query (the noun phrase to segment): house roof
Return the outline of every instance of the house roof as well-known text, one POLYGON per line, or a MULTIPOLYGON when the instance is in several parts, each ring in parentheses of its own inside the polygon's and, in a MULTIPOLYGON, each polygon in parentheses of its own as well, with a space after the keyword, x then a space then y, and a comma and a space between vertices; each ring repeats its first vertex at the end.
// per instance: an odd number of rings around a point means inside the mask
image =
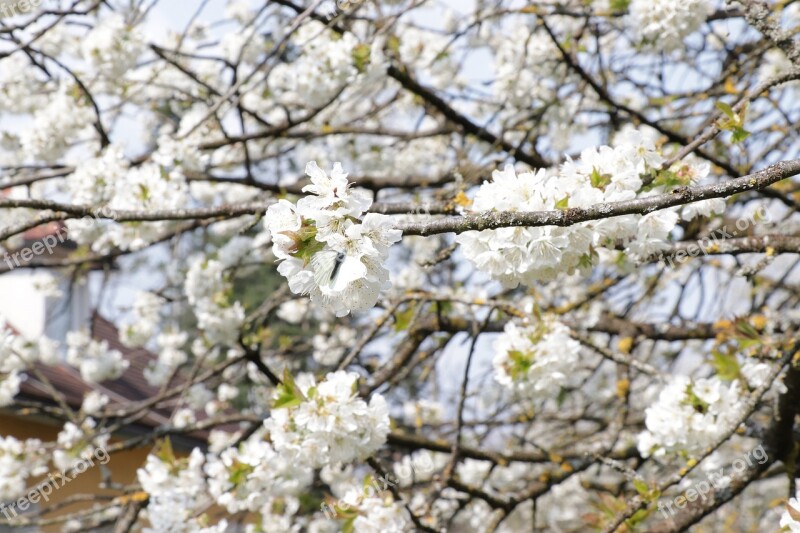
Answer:
MULTIPOLYGON (((120 351, 130 365, 118 379, 97 384, 87 384, 82 378, 79 371, 74 367, 61 363, 54 365, 37 364, 36 369, 59 392, 70 407, 79 409, 86 394, 94 389, 108 396, 112 403, 130 404, 154 397, 158 394, 159 389, 150 385, 144 376, 144 370, 148 364, 156 359, 155 355, 143 348, 128 348, 120 342, 117 328, 108 320, 96 313, 92 320, 91 331, 93 339, 107 341, 110 348, 120 351)), ((32 373, 28 373, 20 388, 21 394, 28 398, 44 401, 52 400, 49 388, 32 373)), ((153 427, 169 422, 169 410, 152 410, 140 422, 153 427)))
MULTIPOLYGON (((97 384, 87 384, 76 368, 62 363, 49 365, 39 363, 35 364, 36 373, 28 372, 20 387, 19 397, 49 404, 55 404, 49 384, 61 394, 67 405, 76 410, 81 406, 85 395, 94 390, 109 396, 110 403, 125 407, 148 400, 158 395, 160 389, 150 385, 144 375, 144 371, 150 363, 156 360, 156 355, 143 348, 130 348, 122 344, 119 338, 119 332, 114 324, 95 312, 91 321, 91 334, 94 339, 106 341, 111 349, 118 350, 129 363, 128 367, 118 379, 97 384), (44 381, 39 379, 36 374, 43 377, 44 381)), ((27 230, 23 235, 24 242, 19 251, 51 235, 59 237, 59 242, 48 259, 57 260, 68 257, 78 246, 67 238, 66 227, 63 222, 52 222, 27 230)), ((144 432, 170 422, 172 407, 149 408, 144 416, 138 419, 135 425, 125 429, 134 432, 144 432)), ((208 431, 197 431, 183 437, 175 437, 174 444, 189 446, 201 445, 207 441, 208 431)), ((179 385, 182 378, 177 375, 172 384, 179 385)), ((10 324, 6 324, 14 334, 20 334, 10 324)), ((238 429, 229 424, 224 429, 233 430, 238 429)), ((27 264, 18 256, 22 268, 27 264)), ((205 413, 201 413, 197 419, 205 419, 205 413)))
MULTIPOLYGON (((95 313, 92 319, 92 338, 106 341, 111 349, 119 350, 130 365, 118 379, 96 384, 88 384, 82 379, 79 371, 74 367, 61 363, 55 365, 35 364, 36 371, 63 396, 65 402, 72 408, 79 409, 86 394, 93 390, 103 393, 110 398, 110 404, 125 407, 158 396, 159 388, 150 385, 144 376, 144 369, 157 358, 153 353, 143 348, 128 348, 120 342, 118 329, 110 321, 95 313)), ((32 372, 28 372, 20 387, 19 397, 51 404, 54 403, 50 388, 32 372)), ((136 426, 128 429, 138 433, 169 423, 172 409, 168 406, 154 409, 148 409, 145 415, 136 421, 136 426)), ((200 445, 207 440, 208 432, 198 431, 192 433, 183 439, 176 439, 175 443, 180 445, 179 441, 188 446, 200 445)), ((178 384, 180 378, 175 378, 178 384)))

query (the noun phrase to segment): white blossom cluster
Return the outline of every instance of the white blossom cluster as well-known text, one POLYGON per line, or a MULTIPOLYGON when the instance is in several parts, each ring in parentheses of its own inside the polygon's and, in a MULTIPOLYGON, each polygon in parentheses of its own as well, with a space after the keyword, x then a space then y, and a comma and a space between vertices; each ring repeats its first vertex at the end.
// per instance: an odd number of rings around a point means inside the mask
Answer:
MULTIPOLYGON (((792 71, 793 65, 791 61, 787 56, 785 52, 779 48, 772 48, 765 53, 763 57, 763 63, 759 68, 759 79, 762 83, 772 79, 778 76, 784 75, 792 71)), ((790 89, 792 95, 796 95, 800 84, 797 80, 793 80, 784 86, 790 89)))
MULTIPOLYGON (((536 477, 536 473, 529 464, 515 462, 508 465, 493 465, 489 462, 471 459, 467 459, 459 463, 456 471, 459 479, 469 486, 478 487, 487 494, 498 495, 506 491, 520 491, 529 486, 536 477)), ((469 503, 468 512, 459 514, 454 528, 469 531, 482 531, 493 512, 492 508, 480 500, 473 500, 469 503)), ((525 529, 526 525, 531 523, 533 516, 514 513, 505 520, 503 526, 496 530, 511 533, 525 529)), ((445 516, 453 510, 447 510, 448 504, 447 500, 443 499, 437 502, 440 512, 444 510, 445 516)), ((461 502, 452 500, 449 505, 457 505, 461 502)), ((552 531, 562 531, 562 528, 553 528, 552 531)))
POLYGON ((342 503, 360 511, 353 522, 353 531, 369 533, 403 533, 409 531, 412 525, 406 509, 398 502, 393 501, 391 497, 383 497, 376 495, 364 498, 364 490, 352 489, 342 499, 342 503))
POLYGON ((12 436, 0 436, 0 500, 7 501, 16 499, 25 493, 28 486, 28 480, 32 477, 42 475, 47 472, 47 463, 48 456, 42 442, 36 439, 19 440, 12 436))
MULTIPOLYGON (((492 35, 489 44, 494 53, 495 74, 493 88, 495 99, 504 103, 497 112, 499 116, 518 121, 520 114, 532 109, 541 109, 545 112, 547 126, 540 134, 548 139, 551 148, 560 152, 568 149, 572 140, 585 130, 585 122, 580 114, 575 113, 580 104, 574 99, 558 94, 559 89, 569 83, 570 71, 562 61, 557 46, 545 31, 526 22, 521 21, 509 29, 492 35)), ((566 35, 580 31, 575 21, 561 19, 556 23, 566 35)), ((509 138, 521 140, 527 132, 512 132, 509 138)), ((592 96, 582 95, 583 99, 592 96)))
MULTIPOLYGON (((200 527, 207 522, 195 517, 212 502, 232 513, 247 512, 258 513, 266 526, 287 531, 305 520, 299 516, 301 498, 313 483, 315 468, 322 468, 322 478, 327 479, 336 471, 347 490, 332 489, 342 496, 353 487, 354 473, 348 463, 371 456, 385 441, 389 430, 389 418, 386 403, 380 395, 374 395, 368 404, 356 396, 357 374, 336 371, 317 384, 309 374, 301 374, 295 383, 289 376, 275 394, 275 407, 262 428, 235 447, 227 436, 205 456, 196 448, 187 459, 177 459, 169 445, 161 446, 148 457, 146 465, 138 471, 138 479, 150 499, 146 516, 153 528, 145 531, 199 531, 208 532, 225 531, 227 524, 223 521, 204 530, 200 527)), ((409 519, 403 507, 385 498, 376 496, 365 500, 358 498, 359 517, 356 525, 365 531, 406 531, 409 519)), ((310 526, 323 532, 337 525, 337 521, 309 516, 310 526)))
POLYGON ((530 26, 519 24, 507 34, 496 35, 496 83, 494 90, 498 96, 508 100, 510 104, 519 107, 530 106, 532 100, 549 100, 557 87, 557 76, 554 76, 553 68, 563 68, 558 59, 558 51, 555 45, 545 32, 536 32, 530 26))
POLYGON ((283 199, 268 208, 266 217, 273 244, 272 250, 279 262, 278 271, 288 279, 291 291, 296 294, 310 294, 311 300, 343 317, 351 312, 368 310, 374 306, 382 290, 390 288, 389 273, 385 266, 390 246, 401 239, 401 232, 393 228, 389 216, 373 213, 364 214, 373 201, 364 190, 351 190, 347 177, 340 164, 336 163, 330 176, 312 161, 305 169, 312 183, 302 189, 311 194, 300 199, 296 205, 283 199))
POLYGON ((106 98, 99 107, 104 108, 128 92, 139 59, 147 50, 147 45, 138 25, 137 14, 129 12, 125 15, 106 12, 91 19, 91 24, 74 25, 66 24, 48 24, 46 28, 35 29, 38 52, 59 58, 65 70, 67 64, 73 76, 62 76, 42 65, 42 72, 35 68, 30 68, 30 59, 23 54, 13 54, 3 60, 0 79, 0 109, 33 114, 33 124, 19 133, 3 130, 3 148, 12 149, 3 157, 13 164, 55 162, 70 155, 71 148, 80 143, 90 149, 99 150, 95 126, 99 119, 87 91, 98 101, 100 96, 106 98))
POLYGON ((123 185, 129 166, 120 147, 115 145, 110 145, 99 156, 87 158, 77 165, 74 172, 67 177, 67 185, 74 202, 81 205, 102 205, 111 201, 115 195, 116 187, 123 185))
POLYGON ((728 385, 717 377, 694 379, 683 375, 670 377, 668 382, 659 395, 658 400, 645 410, 645 421, 646 429, 638 437, 638 447, 641 454, 646 457, 652 456, 660 457, 670 453, 685 453, 690 455, 699 453, 715 443, 726 431, 730 431, 740 417, 743 406, 743 392, 740 382, 736 379, 728 385))
POLYGON ((14 337, 9 330, 5 330, 5 324, 0 323, 0 373, 0 406, 6 406, 13 403, 13 398, 18 394, 21 381, 19 370, 25 366, 17 354, 14 348, 14 337))
POLYGON ((13 332, 0 316, 0 407, 10 405, 17 394, 23 379, 22 372, 38 362, 49 365, 57 362, 58 358, 57 352, 58 344, 45 336, 40 336, 37 341, 29 341, 20 335, 13 332))
POLYGON ((170 173, 182 178, 185 172, 200 172, 206 167, 211 157, 206 153, 201 152, 197 146, 208 132, 208 128, 200 128, 198 131, 184 138, 179 139, 172 135, 162 133, 157 140, 157 148, 152 157, 153 161, 170 173))
MULTIPOLYGON (((183 32, 155 20, 160 8, 135 2, 103 2, 84 13, 48 15, 12 30, 0 55, 0 170, 19 186, 0 190, 0 199, 44 199, 80 206, 142 212, 144 221, 66 220, 69 238, 80 246, 68 262, 102 254, 137 273, 172 258, 153 280, 158 289, 138 294, 119 334, 125 347, 146 347, 156 354, 143 376, 175 402, 167 429, 194 438, 200 422, 208 422, 208 451, 198 445, 187 458, 176 458, 168 444, 153 452, 137 474, 148 501, 134 530, 156 532, 291 531, 405 532, 415 529, 408 510, 435 529, 480 531, 497 517, 488 501, 440 483, 443 474, 501 501, 514 501, 544 479, 554 482, 537 506, 520 505, 503 517, 496 530, 578 530, 596 502, 594 487, 614 485, 620 478, 608 468, 589 484, 580 472, 557 484, 552 472, 567 472, 581 445, 573 448, 565 436, 589 435, 622 396, 639 392, 643 374, 631 385, 608 363, 576 387, 582 348, 567 326, 601 330, 600 314, 642 288, 632 275, 596 298, 588 274, 597 263, 628 275, 631 262, 654 257, 673 239, 695 238, 678 224, 722 213, 727 203, 719 198, 641 215, 626 215, 558 227, 505 228, 402 240, 394 218, 371 212, 372 194, 352 186, 344 167, 388 201, 420 207, 402 219, 420 223, 430 201, 480 213, 558 211, 657 195, 707 179, 710 160, 735 166, 751 159, 751 145, 741 144, 725 154, 726 139, 711 139, 671 168, 662 168, 682 143, 672 141, 709 127, 701 121, 716 103, 750 87, 745 70, 732 71, 709 96, 685 72, 713 71, 754 32, 716 31, 747 26, 738 7, 707 23, 711 0, 564 0, 505 10, 477 1, 472 11, 401 0, 350 1, 359 14, 326 24, 319 20, 336 2, 318 3, 310 17, 280 3, 226 0, 225 20, 211 21, 204 2, 183 32), (453 399, 451 356, 461 321, 484 313, 504 297, 531 317, 506 323, 491 352, 494 383, 482 389, 470 381, 463 431, 454 436, 444 398, 453 399), (359 396, 359 374, 340 370, 317 378, 292 370, 337 366, 372 324, 369 343, 354 362, 360 372, 373 372, 409 330, 406 312, 423 337, 381 395, 359 396), (414 452, 397 445, 380 458, 397 477, 403 502, 386 490, 367 491, 366 460, 385 446, 390 430, 389 399, 402 431, 430 442, 414 452), (631 120, 658 125, 668 142, 664 152, 654 130, 625 126, 612 140, 548 170, 497 169, 492 180, 473 187, 501 159, 562 161, 631 120), (479 460, 426 450, 454 440, 489 453, 548 452, 547 464, 479 460), (236 297, 251 273, 271 289, 274 261, 296 299, 236 297), (536 286, 536 297, 501 292, 469 277, 462 258, 506 287, 536 286), (364 316, 392 286, 388 299, 407 302, 376 324, 364 316), (535 302, 584 304, 565 318, 532 310, 535 302), (351 508, 332 521, 315 508, 322 493, 351 508), (244 203, 269 207, 265 216, 211 216, 244 203), (257 353, 269 368, 289 367, 277 388, 248 358, 257 353), (201 370, 179 395, 165 386, 190 364, 201 370), (519 420, 508 398, 538 403, 536 419, 519 420), (219 513, 246 517, 244 526, 214 519, 219 513), (705 38, 698 58, 679 53, 705 38), (248 420, 266 421, 244 439, 248 420), (296 195, 304 164, 310 182, 296 195), (390 282, 389 265, 403 271, 390 282), (607 93, 590 89, 595 79, 607 93)), ((672 377, 647 413, 637 446, 644 457, 698 454, 737 424, 746 390, 773 384, 763 407, 787 390, 771 365, 756 358, 740 366, 739 381, 672 377)), ((17 498, 50 463, 67 470, 110 441, 106 419, 124 403, 98 389, 86 393, 52 443, 0 436, 0 500, 17 498)), ((56 343, 45 337, 29 341, 0 325, 0 407, 11 405, 32 366, 59 362, 56 343)), ((90 385, 120 377, 130 365, 118 351, 81 329, 66 334, 66 359, 90 385)), ((756 74, 762 81, 793 67, 783 51, 743 47, 743 56, 764 59, 756 74)), ((60 210, 0 209, 0 229, 30 225, 36 216, 62 218, 60 210)), ((753 94, 747 118, 755 139, 785 132, 784 124, 768 130, 760 96, 753 94)), ((658 308, 663 284, 677 280, 691 293, 694 273, 660 275, 640 301, 658 308)), ((800 502, 792 498, 780 526, 800 533, 800 502)), ((750 208, 751 194, 730 198, 731 209, 750 208)), ((33 231, 2 243, 2 250, 15 251, 33 231)), ((663 343, 650 339, 653 360, 661 363, 663 343)), ((780 309, 769 324, 790 320, 794 311, 780 309)), ((96 517, 112 518, 124 508, 114 503, 96 517)), ((80 520, 68 520, 64 531, 88 530, 80 520)), ((774 149, 751 162, 778 161, 774 149)), ((107 271, 114 283, 129 272, 107 271)), ((57 299, 58 284, 49 283, 48 294, 57 299)), ((772 109, 788 98, 770 96, 772 109)))
POLYGON ((797 493, 786 505, 786 509, 781 516, 780 525, 783 530, 793 533, 800 533, 800 493, 797 493))
POLYGON ((29 154, 33 160, 53 162, 63 156, 77 137, 86 138, 90 136, 91 126, 94 116, 90 108, 79 101, 79 97, 70 91, 70 87, 63 82, 47 101, 47 105, 34 113, 32 127, 25 130, 20 138, 21 147, 24 153, 29 154))
POLYGON ((427 31, 416 25, 408 25, 403 28, 398 51, 401 61, 406 65, 413 66, 417 76, 429 79, 434 87, 443 88, 457 86, 461 81, 457 62, 446 52, 449 44, 449 38, 434 31, 427 31))
POLYGON ((66 341, 68 348, 66 358, 67 363, 79 369, 82 378, 88 382, 95 383, 119 378, 131 363, 122 357, 121 352, 109 348, 108 342, 104 340, 100 341, 91 338, 86 330, 68 332, 66 341))
MULTIPOLYGON (((320 470, 320 479, 325 482, 330 489, 332 498, 328 499, 323 510, 327 507, 326 516, 333 511, 346 510, 339 519, 348 519, 354 531, 381 532, 385 531, 401 533, 411 530, 411 520, 405 508, 395 501, 385 485, 373 476, 368 476, 360 480, 353 465, 328 465, 320 470)), ((429 473, 433 463, 428 456, 427 470, 419 463, 412 466, 408 464, 404 465, 405 471, 395 468, 395 477, 399 483, 411 483, 415 478, 415 472, 429 473)), ((431 454, 426 450, 415 453, 420 454, 431 454)), ((447 459, 443 453, 438 456, 447 459)), ((407 455, 404 459, 410 459, 407 455)), ((340 528, 334 528, 336 532, 340 528)))
POLYGON ((228 346, 236 346, 240 329, 245 317, 244 310, 240 302, 231 300, 232 286, 230 268, 235 265, 252 250, 251 239, 240 237, 231 240, 210 258, 201 253, 191 260, 184 284, 184 290, 198 320, 198 326, 205 334, 208 340, 213 343, 221 343, 228 346))
POLYGON ((219 505, 223 506, 231 513, 246 511, 258 512, 277 498, 299 495, 310 486, 313 479, 313 469, 308 466, 295 464, 280 455, 264 437, 264 431, 259 431, 236 448, 232 447, 225 450, 217 457, 210 453, 204 469, 209 478, 209 491, 219 505))
MULTIPOLYGON (((649 134, 629 130, 620 135, 616 145, 585 149, 577 161, 568 160, 555 173, 543 170, 518 174, 510 164, 502 171, 494 171, 492 182, 485 182, 476 194, 472 208, 476 212, 503 211, 529 212, 591 207, 600 203, 622 201, 663 192, 668 179, 685 184, 693 183, 708 175, 709 165, 677 164, 666 172, 659 173, 650 189, 643 190, 643 178, 647 173, 656 172, 664 160, 649 134)), ((591 267, 596 260, 599 248, 615 249, 619 241, 627 243, 626 253, 634 257, 647 257, 667 246, 666 240, 678 221, 678 215, 673 208, 644 215, 627 215, 580 223, 567 227, 548 226, 538 227, 507 227, 494 230, 470 231, 459 234, 456 238, 464 254, 477 268, 509 287, 554 279, 557 275, 591 267)), ((704 207, 709 213, 724 210, 724 202, 713 201, 704 207)))
POLYGON ((81 411, 88 415, 95 416, 99 416, 103 410, 110 402, 110 398, 106 395, 98 391, 93 390, 86 394, 81 406, 81 411))
POLYGON ((355 329, 341 325, 336 325, 332 327, 328 322, 323 322, 320 327, 320 333, 316 334, 312 339, 312 345, 314 350, 312 355, 315 361, 324 366, 332 366, 337 364, 345 355, 348 349, 355 344, 357 337, 357 333, 355 329))
POLYGON ((346 463, 367 458, 384 444, 389 430, 389 417, 387 403, 381 395, 376 394, 371 397, 369 404, 357 396, 357 374, 343 371, 328 374, 318 385, 310 374, 300 374, 294 387, 286 383, 278 389, 275 396, 276 404, 265 423, 275 450, 287 461, 296 465, 309 465, 317 468, 334 463, 346 463))
POLYGON ((196 447, 187 459, 177 460, 170 454, 150 454, 144 467, 138 470, 138 479, 144 491, 148 493, 149 498, 146 514, 150 527, 142 530, 146 533, 162 533, 168 531, 178 533, 224 533, 227 529, 227 522, 223 520, 214 526, 206 527, 197 515, 211 502, 207 494, 203 466, 205 457, 196 447))
POLYGON ((120 329, 120 339, 122 343, 129 347, 135 347, 142 346, 150 340, 156 333, 160 317, 160 312, 164 302, 159 296, 150 292, 139 292, 136 296, 132 308, 132 320, 120 329))
MULTIPOLYGON (((278 100, 287 105, 307 104, 313 107, 321 107, 352 81, 360 72, 354 62, 354 52, 360 44, 351 32, 335 39, 332 31, 325 28, 323 22, 311 21, 300 27, 294 39, 295 44, 302 52, 294 63, 279 63, 270 73, 270 86, 278 89, 278 100)), ((365 49, 370 51, 378 48, 364 44, 365 49)))
POLYGON ((173 371, 188 361, 190 357, 183 348, 189 338, 186 332, 171 330, 165 331, 158 335, 156 340, 158 347, 158 356, 157 360, 150 363, 144 370, 144 375, 148 382, 154 385, 159 384, 163 384, 169 377, 173 371))
POLYGON ((496 380, 502 385, 525 397, 538 398, 553 398, 557 396, 562 386, 566 384, 569 376, 573 374, 580 359, 580 344, 570 336, 569 328, 555 318, 547 316, 532 324, 520 326, 510 321, 505 324, 504 332, 495 340, 493 364, 496 380))
POLYGON ((120 13, 113 13, 101 19, 83 39, 81 45, 81 51, 84 58, 105 82, 116 83, 123 79, 125 74, 135 66, 138 59, 147 46, 139 27, 128 24, 120 13))
POLYGON ((404 419, 406 423, 413 426, 432 425, 440 424, 444 421, 445 415, 445 409, 442 403, 424 398, 418 400, 406 402, 403 406, 404 419))
POLYGON ((0 377, 0 407, 4 407, 13 403, 14 403, 14 398, 19 392, 19 387, 22 382, 22 379, 17 371, 12 371, 0 377))
MULTIPOLYGON (((68 178, 67 185, 75 203, 95 207, 106 207, 112 210, 150 210, 173 209, 185 207, 189 190, 184 176, 178 172, 171 172, 153 161, 149 161, 139 166, 131 167, 118 146, 109 145, 98 156, 86 158, 77 164, 75 171, 68 178)), ((96 252, 104 253, 115 247, 136 250, 141 248, 158 236, 170 222, 155 222, 136 224, 114 224, 92 218, 70 219, 66 223, 71 239, 83 244, 88 244, 96 252)))
POLYGON ((647 45, 658 50, 672 51, 683 47, 683 41, 685 37, 698 30, 705 21, 709 13, 710 5, 709 0, 686 0, 682 1, 664 0, 632 0, 629 5, 630 27, 634 28, 647 45))
POLYGON ((57 449, 53 451, 52 457, 54 465, 61 471, 69 471, 82 461, 90 460, 97 449, 105 449, 109 439, 109 434, 96 434, 97 423, 91 418, 86 418, 78 425, 72 422, 67 422, 57 436, 57 449))
POLYGON ((4 69, 3 87, 0 91, 0 111, 13 111, 19 113, 32 113, 45 106, 47 101, 45 97, 32 95, 30 88, 38 83, 37 77, 31 69, 27 69, 28 61, 24 56, 17 54, 5 58, 3 63, 4 69))

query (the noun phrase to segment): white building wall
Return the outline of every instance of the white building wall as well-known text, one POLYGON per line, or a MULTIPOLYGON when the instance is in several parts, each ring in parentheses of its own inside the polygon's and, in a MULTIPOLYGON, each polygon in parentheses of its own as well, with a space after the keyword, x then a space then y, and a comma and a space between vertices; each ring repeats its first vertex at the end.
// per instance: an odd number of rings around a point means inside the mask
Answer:
POLYGON ((46 321, 46 298, 34 288, 35 274, 29 271, 18 270, 3 274, 0 278, 0 315, 11 325, 27 338, 34 339, 43 334, 46 321))
POLYGON ((61 280, 60 287, 62 295, 56 298, 44 296, 35 286, 37 275, 35 271, 21 269, 0 275, 0 315, 27 339, 34 340, 41 336, 46 336, 61 343, 63 348, 67 332, 87 327, 90 323, 90 295, 87 283, 76 283, 70 284, 68 279, 61 280))

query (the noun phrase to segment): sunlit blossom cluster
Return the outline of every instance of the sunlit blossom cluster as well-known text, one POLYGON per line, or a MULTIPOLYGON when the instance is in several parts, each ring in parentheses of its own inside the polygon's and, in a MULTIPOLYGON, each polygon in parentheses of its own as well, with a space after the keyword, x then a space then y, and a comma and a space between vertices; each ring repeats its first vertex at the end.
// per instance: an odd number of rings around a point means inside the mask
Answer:
POLYGON ((207 527, 203 524, 203 520, 197 516, 211 501, 206 490, 206 484, 203 469, 205 458, 199 449, 194 449, 188 458, 180 460, 176 459, 169 448, 158 454, 150 454, 144 467, 138 470, 138 478, 143 490, 147 492, 149 499, 146 514, 150 527, 143 529, 147 533, 161 533, 167 531, 182 533, 224 533, 227 528, 227 521, 223 520, 213 526, 207 527))
POLYGON ((566 384, 570 375, 573 375, 580 360, 580 344, 570 336, 570 329, 553 317, 546 317, 528 325, 518 325, 511 321, 507 322, 503 332, 494 343, 493 365, 495 372, 495 379, 502 385, 525 397, 540 398, 554 398, 558 396, 560 388, 566 384))
POLYGON ((716 442, 725 432, 732 431, 735 421, 739 419, 743 405, 743 397, 741 384, 738 380, 726 383, 717 377, 694 379, 683 375, 671 377, 659 395, 658 400, 645 410, 645 420, 646 430, 638 436, 638 447, 641 454, 646 457, 653 455, 659 457, 671 453, 698 454, 716 442))
POLYGON ((780 525, 783 529, 784 528, 792 533, 796 533, 800 532, 800 495, 796 494, 794 498, 793 496, 786 505, 786 509, 781 516, 780 525))
POLYGON ((110 438, 108 434, 97 433, 97 422, 91 418, 85 418, 81 423, 67 422, 57 436, 57 449, 53 451, 52 459, 55 466, 61 471, 68 471, 83 461, 90 460, 97 449, 105 449, 110 438))
POLYGON ((130 362, 122 357, 121 352, 110 348, 107 341, 92 339, 86 330, 68 332, 67 343, 68 348, 66 358, 67 363, 79 369, 83 379, 92 383, 97 383, 118 378, 130 366, 130 362))
POLYGON ((22 373, 38 362, 49 365, 56 363, 58 359, 58 343, 45 336, 41 336, 34 341, 27 339, 13 330, 0 317, 0 406, 6 406, 12 404, 14 398, 19 392, 23 378, 22 373))
POLYGON ((48 457, 41 441, 36 439, 19 440, 12 436, 0 437, 0 497, 5 501, 16 499, 26 492, 30 477, 42 475, 47 472, 47 462, 48 457))
POLYGON ((373 395, 368 403, 357 396, 357 374, 338 371, 327 375, 325 379, 317 384, 311 375, 306 374, 298 376, 296 386, 287 390, 287 384, 279 388, 276 398, 276 406, 265 424, 276 451, 293 464, 304 464, 319 467, 335 463, 346 463, 367 458, 384 444, 389 430, 388 408, 385 399, 380 395, 373 395))
POLYGON ((646 45, 655 49, 670 51, 684 47, 684 38, 699 29, 709 14, 710 4, 709 0, 689 0, 677 2, 670 0, 631 0, 629 7, 632 27, 636 29, 646 45))
POLYGON ((218 457, 210 454, 207 462, 204 468, 209 477, 209 491, 219 505, 226 507, 230 513, 235 513, 243 510, 258 511, 277 498, 300 495, 310 485, 313 478, 313 471, 310 467, 294 463, 281 456, 265 438, 263 429, 236 448, 232 447, 225 450, 218 457))
POLYGON ((251 251, 251 238, 240 237, 232 239, 212 257, 207 257, 202 253, 191 259, 184 286, 188 301, 198 319, 198 325, 212 343, 220 342, 229 346, 237 346, 239 330, 245 318, 241 303, 231 298, 231 267, 236 264, 251 251))
POLYGON ((312 300, 341 317, 351 312, 368 310, 374 306, 381 292, 391 286, 385 262, 391 245, 401 239, 400 231, 394 228, 388 216, 374 213, 365 213, 373 202, 366 191, 351 188, 341 165, 335 164, 330 176, 313 162, 306 166, 306 172, 312 183, 303 188, 309 195, 298 200, 296 204, 282 199, 267 210, 267 223, 273 243, 272 250, 279 262, 278 271, 289 280, 289 288, 296 294, 309 294, 312 300))
MULTIPOLYGON (((570 208, 589 208, 601 203, 624 201, 664 192, 668 185, 696 183, 708 174, 708 165, 678 164, 665 172, 659 169, 664 160, 651 135, 634 130, 626 130, 613 146, 585 149, 577 160, 568 160, 555 172, 547 170, 530 171, 519 173, 510 165, 493 173, 492 181, 485 182, 476 194, 472 208, 474 212, 507 211, 534 212, 564 210, 570 208), (649 174, 653 179, 645 189, 645 179, 649 174)), ((646 257, 665 248, 668 237, 678 221, 680 215, 673 209, 666 209, 645 215, 626 215, 579 223, 570 226, 514 227, 460 233, 456 238, 465 256, 481 271, 510 287, 555 279, 559 274, 586 271, 599 260, 598 250, 605 248, 614 250, 620 242, 628 244, 625 250, 631 257, 646 257)), ((692 219, 698 214, 712 214, 724 209, 724 202, 709 201, 685 216, 692 219)))

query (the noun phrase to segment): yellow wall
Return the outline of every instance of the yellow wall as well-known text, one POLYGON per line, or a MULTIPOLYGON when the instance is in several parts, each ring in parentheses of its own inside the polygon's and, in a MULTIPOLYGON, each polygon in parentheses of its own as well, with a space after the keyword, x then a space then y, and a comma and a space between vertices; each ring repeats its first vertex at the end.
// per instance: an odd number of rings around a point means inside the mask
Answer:
MULTIPOLYGON (((60 428, 43 422, 31 421, 27 418, 18 417, 0 413, 0 436, 13 436, 19 439, 35 438, 47 442, 55 441, 60 428)), ((101 490, 97 488, 101 480, 101 471, 98 464, 66 483, 61 488, 55 489, 49 497, 49 505, 62 501, 69 497, 79 494, 119 496, 119 492, 108 490, 101 490)), ((111 480, 116 483, 129 484, 135 481, 137 468, 143 465, 151 447, 147 447, 113 454, 105 466, 111 473, 111 480)), ((54 513, 42 516, 46 519, 71 513, 83 508, 91 506, 93 502, 83 502, 68 505, 54 513)), ((42 532, 56 532, 61 531, 61 525, 43 528, 42 532)), ((47 477, 43 477, 28 482, 28 487, 33 487, 41 480, 47 477)), ((48 504, 41 501, 40 505, 45 508, 48 504)), ((5 518, 1 512, 0 517, 5 518)))

